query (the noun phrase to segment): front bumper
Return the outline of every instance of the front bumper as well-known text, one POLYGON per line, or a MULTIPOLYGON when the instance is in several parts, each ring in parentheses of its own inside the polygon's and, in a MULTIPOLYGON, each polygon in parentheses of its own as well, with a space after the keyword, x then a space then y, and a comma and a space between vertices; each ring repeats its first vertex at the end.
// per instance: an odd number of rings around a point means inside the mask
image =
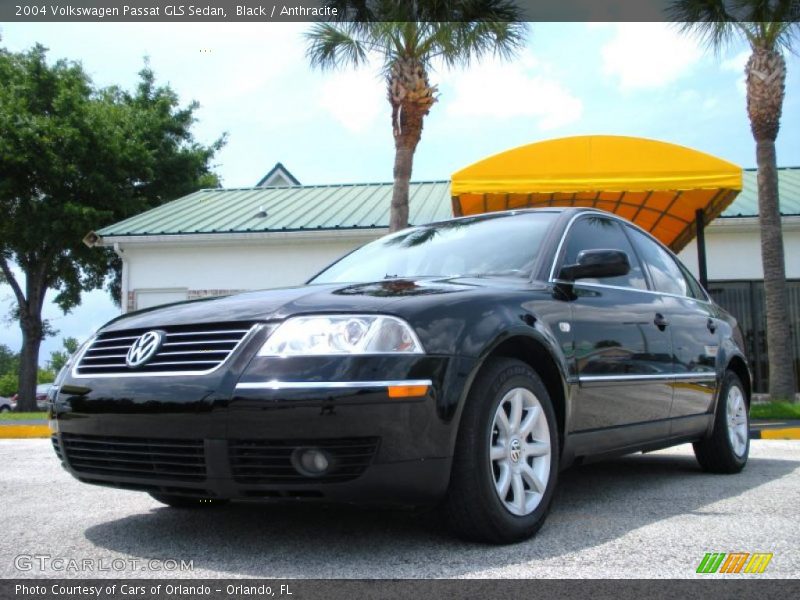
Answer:
POLYGON ((209 377, 166 377, 64 381, 53 405, 54 446, 66 469, 82 482, 157 493, 235 499, 301 499, 385 505, 414 505, 434 503, 446 492, 456 431, 455 410, 464 388, 461 374, 469 370, 455 358, 427 357, 385 357, 290 359, 277 364, 274 359, 255 359, 249 366, 232 364, 230 369, 209 377), (332 459, 329 471, 319 476, 304 475, 296 468, 295 453, 307 448, 321 449, 332 459), (425 396, 399 399, 389 396, 385 378, 377 379, 376 374, 389 374, 393 381, 431 381, 425 396), (263 384, 275 380, 295 382, 288 386, 263 384))

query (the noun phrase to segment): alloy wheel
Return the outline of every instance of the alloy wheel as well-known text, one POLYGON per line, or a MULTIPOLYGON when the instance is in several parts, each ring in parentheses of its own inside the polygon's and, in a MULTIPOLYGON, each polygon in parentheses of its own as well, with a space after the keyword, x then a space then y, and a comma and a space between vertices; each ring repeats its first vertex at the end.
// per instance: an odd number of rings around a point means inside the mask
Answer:
POLYGON ((743 393, 738 386, 732 385, 728 391, 726 402, 727 402, 727 417, 728 433, 731 446, 735 454, 740 457, 744 455, 746 449, 748 434, 747 416, 746 411, 747 411, 743 393))
POLYGON ((490 434, 490 463, 496 493, 506 509, 514 515, 524 516, 533 512, 541 502, 550 476, 551 454, 550 430, 542 406, 534 393, 526 388, 516 387, 507 392, 497 406, 490 434))

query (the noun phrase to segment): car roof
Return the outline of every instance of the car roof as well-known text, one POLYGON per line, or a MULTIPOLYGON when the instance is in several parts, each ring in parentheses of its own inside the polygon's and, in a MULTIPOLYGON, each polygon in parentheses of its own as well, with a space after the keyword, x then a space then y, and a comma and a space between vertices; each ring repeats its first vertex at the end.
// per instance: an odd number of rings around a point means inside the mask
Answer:
POLYGON ((557 207, 552 207, 519 208, 500 211, 491 211, 479 214, 462 216, 445 219, 428 223, 423 223, 416 225, 410 225, 409 228, 435 226, 455 221, 467 219, 484 219, 495 218, 499 216, 510 216, 520 214, 543 213, 566 213, 575 214, 585 212, 601 212, 606 214, 613 215, 614 213, 591 207, 557 207))

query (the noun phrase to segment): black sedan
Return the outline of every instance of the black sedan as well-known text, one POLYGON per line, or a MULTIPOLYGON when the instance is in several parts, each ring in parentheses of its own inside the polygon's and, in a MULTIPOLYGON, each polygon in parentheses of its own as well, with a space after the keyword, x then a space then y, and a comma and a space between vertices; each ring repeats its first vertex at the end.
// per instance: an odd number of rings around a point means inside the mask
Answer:
MULTIPOLYGON (((211 507, 232 499, 332 501, 409 506, 438 504, 455 531, 466 538, 501 543, 524 539, 539 529, 550 506, 559 471, 576 462, 692 442, 701 468, 718 473, 739 472, 747 462, 751 381, 736 320, 716 305, 676 257, 646 232, 613 215, 588 209, 541 209, 483 215, 410 228, 375 241, 340 259, 303 286, 177 304, 124 315, 107 324, 77 352, 58 380, 52 408, 53 444, 66 469, 83 482, 144 491, 171 507, 211 507)), ((269 272, 252 275, 268 281, 269 272)))

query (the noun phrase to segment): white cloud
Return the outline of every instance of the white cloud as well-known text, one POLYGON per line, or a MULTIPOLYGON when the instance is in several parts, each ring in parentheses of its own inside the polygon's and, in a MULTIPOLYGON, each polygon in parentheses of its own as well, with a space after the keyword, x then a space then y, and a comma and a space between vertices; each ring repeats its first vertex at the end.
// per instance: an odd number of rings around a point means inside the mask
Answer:
POLYGON ((663 87, 689 73, 702 55, 702 51, 695 39, 680 33, 671 25, 664 23, 623 23, 615 26, 616 32, 613 38, 601 48, 602 68, 603 74, 615 78, 623 90, 647 89, 663 87))
POLYGON ((733 71, 739 73, 743 73, 747 62, 751 54, 751 50, 743 50, 737 54, 722 61, 721 66, 722 69, 728 71, 733 71))
POLYGON ((736 72, 739 76, 736 81, 736 88, 740 96, 745 97, 746 95, 746 79, 744 73, 745 66, 751 54, 751 50, 743 50, 737 54, 722 61, 720 66, 725 71, 736 72))
POLYGON ((376 68, 365 67, 360 69, 338 71, 327 76, 319 88, 319 105, 329 113, 347 130, 354 133, 368 132, 375 124, 379 116, 388 112, 388 103, 386 99, 386 87, 376 68))
POLYGON ((542 72, 547 70, 532 55, 525 55, 515 62, 503 63, 493 60, 487 61, 444 78, 452 91, 452 99, 447 99, 446 112, 453 117, 486 117, 502 119, 529 117, 536 119, 538 127, 543 130, 551 130, 578 121, 583 114, 583 103, 554 78, 542 72))

